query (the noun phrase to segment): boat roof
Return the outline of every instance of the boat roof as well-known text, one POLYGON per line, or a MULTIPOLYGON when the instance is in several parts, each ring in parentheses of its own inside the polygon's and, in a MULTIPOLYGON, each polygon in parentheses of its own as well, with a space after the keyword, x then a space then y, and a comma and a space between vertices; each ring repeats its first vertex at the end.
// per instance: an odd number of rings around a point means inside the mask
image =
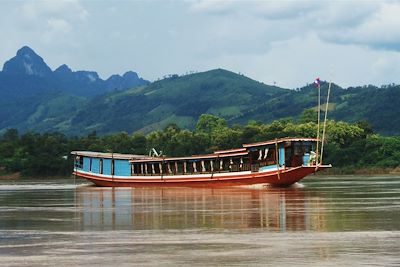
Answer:
POLYGON ((257 147, 261 146, 272 145, 276 143, 290 142, 294 142, 298 141, 303 142, 316 142, 319 140, 315 138, 280 138, 282 139, 278 139, 272 140, 259 142, 255 143, 247 144, 243 144, 243 147, 246 148, 257 147))
POLYGON ((287 142, 315 142, 319 139, 313 138, 282 138, 278 139, 247 144, 243 144, 241 148, 237 148, 225 150, 218 150, 211 154, 197 155, 188 156, 184 157, 152 157, 145 155, 126 154, 116 153, 109 153, 86 151, 72 151, 71 155, 91 157, 95 158, 126 159, 133 163, 152 162, 158 162, 169 161, 169 162, 186 160, 187 161, 196 161, 204 159, 216 159, 230 157, 243 156, 248 155, 249 151, 248 148, 261 147, 287 142))
POLYGON ((118 159, 149 159, 147 160, 155 159, 154 157, 150 157, 145 155, 125 154, 117 153, 107 153, 101 152, 83 151, 72 151, 71 154, 74 155, 79 156, 83 156, 97 158, 108 158, 113 159, 111 158, 118 159))
POLYGON ((233 149, 223 150, 214 151, 215 154, 222 154, 233 153, 246 151, 246 148, 242 147, 244 148, 237 148, 233 149))

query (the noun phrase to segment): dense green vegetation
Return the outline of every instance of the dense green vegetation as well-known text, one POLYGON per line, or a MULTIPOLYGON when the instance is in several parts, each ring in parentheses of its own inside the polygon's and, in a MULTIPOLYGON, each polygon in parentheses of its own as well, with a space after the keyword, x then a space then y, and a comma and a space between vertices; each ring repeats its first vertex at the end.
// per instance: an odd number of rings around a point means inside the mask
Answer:
POLYGON ((220 69, 182 76, 174 75, 159 81, 154 82, 146 87, 136 88, 129 90, 110 93, 92 100, 76 114, 71 121, 71 133, 96 131, 100 134, 124 130, 130 132, 139 130, 146 133, 156 130, 165 128, 169 123, 176 123, 180 128, 193 129, 200 115, 204 113, 212 114, 230 120, 241 117, 248 110, 253 108, 254 104, 280 95, 288 90, 263 84, 238 74, 220 69))
MULTIPOLYGON (((292 90, 267 85, 238 74, 222 69, 217 69, 209 71, 180 76, 174 75, 141 87, 105 93, 92 98, 86 98, 84 93, 70 94, 70 92, 43 92, 36 88, 20 94, 16 98, 6 95, 0 99, 0 134, 10 128, 16 128, 22 133, 30 130, 41 133, 46 132, 60 132, 69 136, 83 136, 95 131, 100 135, 124 131, 129 133, 139 131, 146 133, 164 128, 173 122, 182 129, 194 130, 200 115, 205 113, 214 115, 225 119, 228 125, 232 126, 236 124, 246 125, 248 121, 253 120, 266 123, 289 118, 298 121, 303 111, 317 108, 317 90, 312 84, 292 90)), ((355 87, 345 89, 333 84, 332 89, 329 117, 338 121, 345 121, 349 123, 366 120, 373 126, 375 131, 383 135, 400 135, 400 98, 400 86, 395 84, 378 87, 372 85, 355 87)), ((321 82, 322 101, 325 100, 328 84, 321 82)), ((6 84, 0 88, 0 95, 7 91, 6 84)), ((21 87, 28 86, 21 83, 21 87)))
MULTIPOLYGON (((29 132, 21 135, 14 129, 7 130, 0 139, 0 171, 11 173, 20 172, 24 175, 31 176, 69 175, 72 170, 72 158, 70 154, 71 150, 83 150, 140 154, 146 154, 152 148, 162 151, 164 155, 177 156, 206 153, 221 149, 239 147, 244 143, 249 143, 283 137, 316 137, 315 111, 308 110, 302 114, 298 123, 291 120, 278 120, 268 124, 251 121, 244 125, 236 125, 229 127, 225 119, 207 114, 201 115, 194 130, 181 129, 175 124, 169 124, 162 130, 158 130, 145 134, 137 132, 131 135, 124 132, 100 136, 93 133, 83 137, 75 137, 69 138, 59 133, 49 133, 41 134, 29 132)), ((384 137, 374 134, 368 123, 360 122, 353 124, 342 122, 328 121, 327 126, 326 148, 324 156, 324 162, 333 164, 336 168, 347 171, 363 168, 394 168, 400 165, 400 137, 384 137)))

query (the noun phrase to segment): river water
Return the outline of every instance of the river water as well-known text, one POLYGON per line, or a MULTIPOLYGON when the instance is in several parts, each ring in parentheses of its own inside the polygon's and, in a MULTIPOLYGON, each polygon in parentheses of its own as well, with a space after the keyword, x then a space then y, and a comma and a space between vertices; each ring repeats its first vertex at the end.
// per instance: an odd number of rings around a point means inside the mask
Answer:
POLYGON ((79 179, 74 185, 74 180, 14 181, 0 181, 0 266, 156 266, 160 265, 173 266, 386 266, 400 266, 400 176, 311 176, 289 188, 234 188, 212 189, 172 188, 97 188, 79 179))

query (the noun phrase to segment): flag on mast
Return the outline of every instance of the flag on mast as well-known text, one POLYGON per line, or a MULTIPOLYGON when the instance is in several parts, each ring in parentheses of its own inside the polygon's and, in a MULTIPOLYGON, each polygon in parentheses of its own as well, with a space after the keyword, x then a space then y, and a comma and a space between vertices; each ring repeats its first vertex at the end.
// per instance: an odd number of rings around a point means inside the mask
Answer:
POLYGON ((316 79, 315 77, 314 84, 317 88, 318 87, 320 86, 320 79, 318 76, 316 79))

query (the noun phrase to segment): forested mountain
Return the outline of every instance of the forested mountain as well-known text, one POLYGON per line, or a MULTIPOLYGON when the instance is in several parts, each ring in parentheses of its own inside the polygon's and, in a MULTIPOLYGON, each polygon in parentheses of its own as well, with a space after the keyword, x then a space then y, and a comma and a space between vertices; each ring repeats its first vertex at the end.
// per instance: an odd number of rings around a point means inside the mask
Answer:
MULTIPOLYGON (((266 123, 279 119, 289 119, 298 120, 305 110, 316 110, 317 100, 317 89, 311 84, 302 88, 290 90, 264 84, 241 75, 222 69, 217 69, 183 76, 171 75, 167 78, 151 83, 140 78, 133 72, 127 72, 122 76, 114 75, 106 80, 100 79, 96 72, 80 71, 73 72, 68 66, 63 65, 53 71, 47 66, 43 59, 26 46, 18 51, 16 57, 6 62, 0 75, 0 133, 9 128, 16 128, 22 132, 29 130, 41 132, 57 131, 71 135, 85 135, 95 131, 100 134, 124 131, 130 133, 136 131, 149 132, 173 123, 182 128, 192 129, 201 114, 213 114, 223 118, 230 124, 246 124, 250 119, 266 123)), ((371 124, 375 131, 387 135, 396 135, 400 134, 400 87, 396 85, 377 87, 371 85, 344 89, 334 84, 332 89, 329 118, 351 122, 366 121, 371 124)), ((323 103, 325 101, 328 84, 324 81, 321 85, 323 103)))
POLYGON ((117 75, 112 75, 106 80, 102 80, 96 72, 92 71, 72 71, 68 66, 64 64, 59 67, 53 72, 41 57, 34 52, 31 48, 25 46, 18 50, 16 56, 5 62, 3 69, 0 73, 0 96, 6 96, 17 97, 26 94, 33 94, 58 91, 69 93, 80 96, 91 97, 116 89, 120 90, 149 84, 149 82, 141 78, 135 73, 131 71, 126 72, 123 76, 117 75))
MULTIPOLYGON (((298 120, 305 110, 317 110, 317 89, 311 84, 299 89, 291 90, 266 85, 237 74, 221 69, 204 72, 180 77, 176 76, 155 82, 147 86, 120 92, 115 92, 100 96, 87 104, 72 120, 68 131, 73 134, 95 132, 102 134, 117 131, 133 132, 138 130, 146 132, 162 128, 171 123, 176 123, 179 127, 192 129, 199 116, 204 113, 213 114, 224 118, 230 125, 237 124, 246 124, 250 119, 266 123, 279 119, 288 119, 298 120)), ((350 122, 365 121, 372 125, 375 131, 387 135, 393 135, 400 134, 400 104, 400 86, 393 85, 380 88, 372 86, 357 87, 344 89, 332 83, 328 118, 350 122)), ((328 83, 322 81, 321 88, 322 108, 324 112, 328 83)))
POLYGON ((199 116, 204 113, 214 114, 228 119, 241 116, 259 102, 269 100, 284 94, 287 90, 272 86, 268 86, 245 77, 222 69, 218 69, 205 72, 178 77, 177 75, 153 83, 148 86, 120 92, 107 94, 94 99, 73 118, 70 129, 74 133, 96 131, 100 134, 123 130, 129 132, 140 130, 146 132, 162 128, 171 123, 175 123, 183 128, 193 128, 199 116))
POLYGON ((0 72, 0 131, 12 127, 20 129, 24 131, 30 129, 44 131, 63 128, 58 124, 64 123, 91 98, 105 93, 110 91, 128 89, 133 87, 147 85, 149 82, 141 78, 135 73, 131 71, 126 72, 123 76, 117 75, 113 75, 106 80, 102 80, 95 71, 72 71, 66 64, 62 65, 53 72, 42 58, 34 52, 30 47, 25 46, 18 50, 16 56, 7 61, 0 72))

